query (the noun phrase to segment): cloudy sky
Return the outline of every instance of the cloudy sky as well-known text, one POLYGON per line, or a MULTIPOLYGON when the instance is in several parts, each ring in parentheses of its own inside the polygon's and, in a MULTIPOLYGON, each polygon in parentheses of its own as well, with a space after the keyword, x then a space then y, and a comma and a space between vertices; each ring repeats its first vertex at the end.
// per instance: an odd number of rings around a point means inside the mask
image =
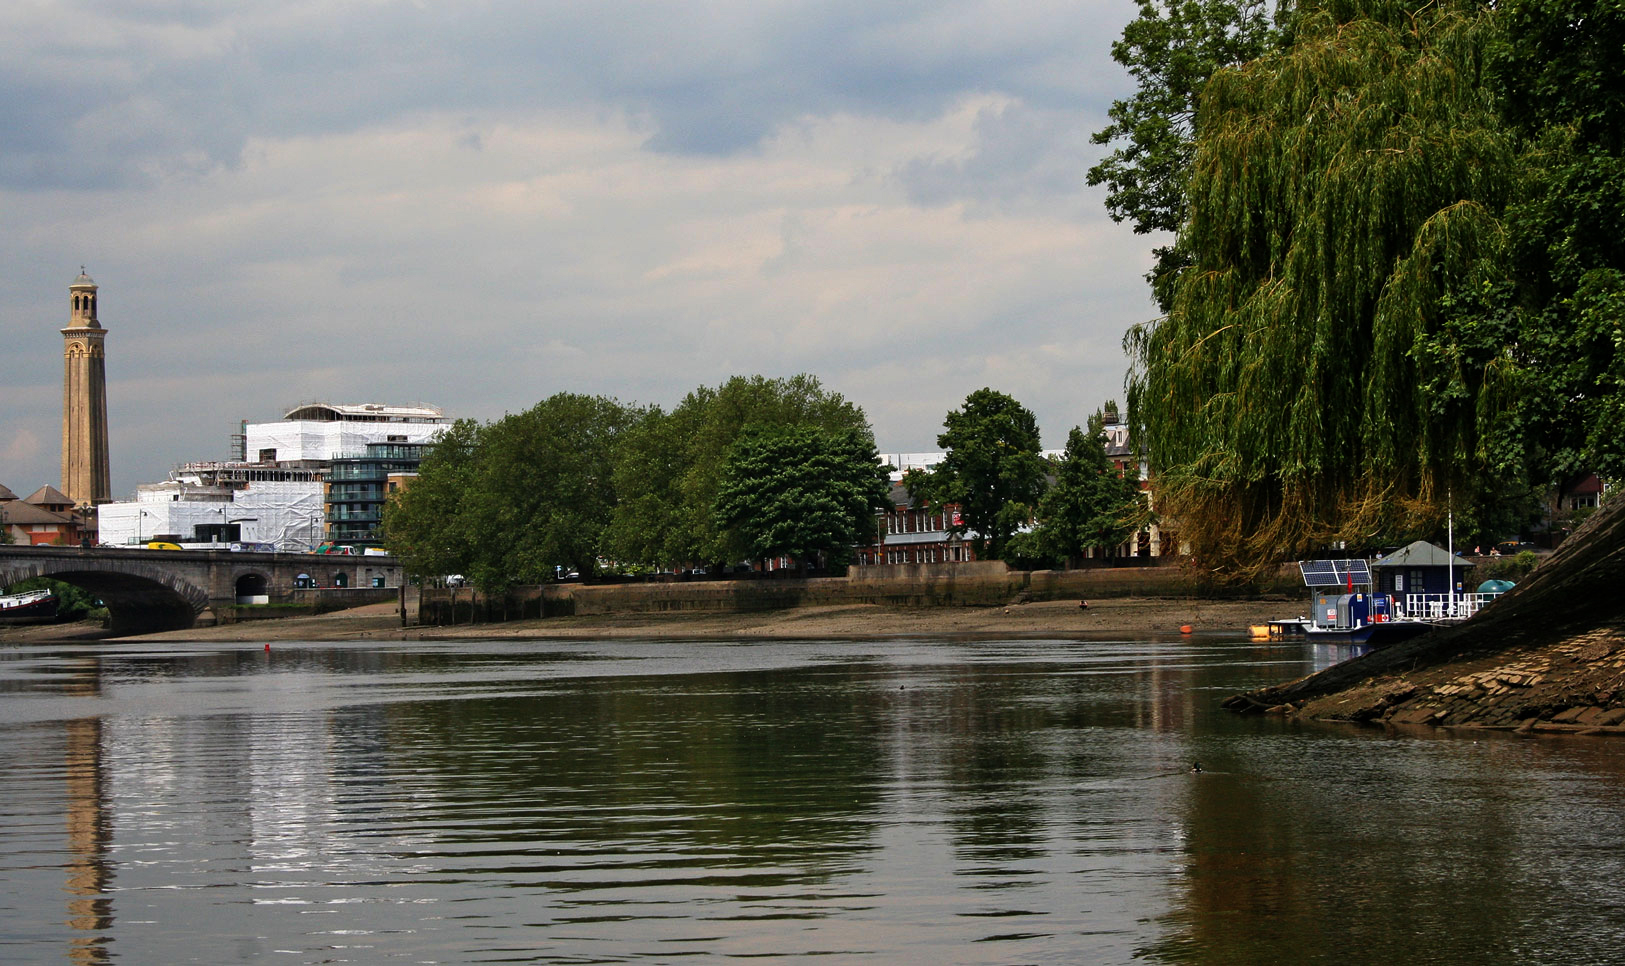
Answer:
POLYGON ((1129 84, 1108 49, 1134 11, 1130 0, 887 0, 628 2, 624 0, 304 0, 240 5, 189 0, 12 0, 0 6, 0 481, 22 494, 60 479, 61 343, 70 283, 82 263, 97 282, 107 341, 114 497, 186 460, 223 458, 238 420, 270 421, 299 401, 430 403, 453 415, 490 420, 564 389, 671 407, 689 390, 737 375, 811 373, 867 410, 883 452, 932 450, 944 415, 983 385, 1010 393, 1036 412, 1050 447, 1123 385, 1122 331, 1155 313, 1142 278, 1155 242, 1110 221, 1084 173, 1102 151, 1088 140, 1129 84))

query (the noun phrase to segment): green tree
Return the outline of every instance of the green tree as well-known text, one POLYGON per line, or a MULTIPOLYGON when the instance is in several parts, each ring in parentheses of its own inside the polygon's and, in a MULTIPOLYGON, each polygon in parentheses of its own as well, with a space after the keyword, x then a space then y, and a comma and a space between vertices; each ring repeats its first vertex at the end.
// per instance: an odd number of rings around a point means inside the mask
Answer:
POLYGON ((855 545, 871 543, 876 533, 877 510, 886 507, 889 495, 888 468, 879 462, 871 436, 859 430, 826 431, 813 426, 746 426, 723 463, 715 510, 718 531, 732 531, 756 559, 785 555, 795 557, 805 570, 817 557, 845 561, 855 545))
POLYGON ((1429 533, 1441 523, 1448 493, 1469 504, 1486 480, 1488 430, 1504 411, 1511 361, 1503 341, 1457 339, 1450 326, 1464 316, 1454 297, 1494 286, 1506 277, 1506 237, 1500 217, 1514 185, 1515 149, 1485 84, 1483 52, 1493 26, 1489 10, 1472 3, 1405 4, 1378 0, 1341 1, 1299 10, 1290 47, 1213 75, 1204 93, 1180 242, 1193 260, 1174 285, 1169 315, 1129 333, 1131 419, 1156 471, 1160 511, 1177 519, 1199 560, 1221 578, 1243 579, 1334 538, 1363 543, 1429 533))
POLYGON ((1521 460, 1536 483, 1555 484, 1591 470, 1616 479, 1625 473, 1625 263, 1625 87, 1625 6, 1615 0, 1513 0, 1497 7, 1498 30, 1488 58, 1499 105, 1520 140, 1520 190, 1507 212, 1513 283, 1484 294, 1474 305, 1477 319, 1513 345, 1519 376, 1515 414, 1506 421, 1503 450, 1509 467, 1521 460))
POLYGON ((437 436, 435 446, 425 454, 415 479, 385 502, 380 530, 384 544, 400 559, 405 572, 426 576, 466 574, 473 564, 475 543, 468 497, 473 490, 476 450, 481 432, 476 420, 460 419, 437 436))
POLYGON ((410 486, 386 505, 383 523, 385 540, 412 573, 431 575, 461 573, 487 593, 501 592, 514 584, 550 580, 560 567, 591 574, 595 569, 605 530, 615 505, 614 466, 620 434, 640 421, 640 412, 603 397, 560 392, 529 409, 482 426, 462 419, 439 439, 410 486))
MULTIPOLYGON (((1106 209, 1116 222, 1130 221, 1136 233, 1177 232, 1185 222, 1188 209, 1186 195, 1194 149, 1199 100, 1210 77, 1220 68, 1239 65, 1258 57, 1281 39, 1278 21, 1284 19, 1286 6, 1278 3, 1272 16, 1269 0, 1138 0, 1140 15, 1125 27, 1122 38, 1112 45, 1112 57, 1133 76, 1138 86, 1132 97, 1114 102, 1108 112, 1110 123, 1091 137, 1094 143, 1116 147, 1088 172, 1089 185, 1107 185, 1106 209)), ((1176 273, 1189 259, 1177 245, 1156 248, 1157 264, 1148 277, 1165 312, 1176 273)))
POLYGON ((1088 432, 1076 426, 1070 431, 1063 456, 1055 468, 1055 478, 1038 507, 1038 545, 1053 559, 1077 558, 1090 548, 1112 552, 1141 527, 1147 513, 1139 493, 1136 476, 1122 474, 1106 454, 1106 438, 1101 431, 1101 418, 1099 413, 1091 420, 1088 432))
POLYGON ((475 562, 466 574, 484 589, 499 590, 516 583, 537 583, 552 579, 560 568, 593 575, 616 499, 613 476, 618 440, 627 427, 637 422, 637 414, 611 398, 559 392, 522 413, 505 416, 482 430, 474 487, 469 496, 471 529, 477 534, 475 562))
POLYGON ((1003 559, 1009 538, 1030 521, 1045 487, 1047 465, 1042 456, 1039 431, 1033 414, 1010 396, 985 387, 972 393, 960 408, 947 414, 944 431, 936 440, 947 452, 942 462, 928 471, 911 470, 903 481, 917 501, 939 506, 959 505, 961 522, 952 531, 969 534, 978 557, 1003 559))
POLYGON ((623 562, 660 566, 699 563, 721 565, 744 558, 751 551, 731 529, 718 527, 715 509, 723 465, 731 448, 747 425, 770 427, 808 426, 834 432, 854 430, 872 442, 872 432, 862 410, 836 393, 824 389, 815 376, 802 374, 791 378, 734 377, 717 388, 702 387, 692 392, 670 413, 652 415, 629 433, 616 465, 616 486, 621 501, 609 529, 610 552, 623 562))

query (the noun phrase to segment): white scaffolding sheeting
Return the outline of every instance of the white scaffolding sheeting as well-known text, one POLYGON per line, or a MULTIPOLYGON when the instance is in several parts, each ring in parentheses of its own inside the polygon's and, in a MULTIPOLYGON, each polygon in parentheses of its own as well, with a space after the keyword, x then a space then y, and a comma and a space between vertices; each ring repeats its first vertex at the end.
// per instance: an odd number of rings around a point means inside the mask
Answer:
POLYGON ((322 483, 315 481, 252 482, 222 498, 221 489, 170 483, 140 490, 136 501, 104 504, 99 509, 99 541, 105 545, 140 545, 161 536, 192 544, 200 528, 237 525, 241 542, 272 544, 279 551, 303 551, 315 547, 321 541, 323 504, 322 483))
POLYGON ((363 455, 368 444, 396 441, 412 443, 428 441, 447 428, 445 424, 324 421, 302 420, 252 424, 246 427, 246 455, 249 460, 282 461, 329 461, 340 457, 363 455))

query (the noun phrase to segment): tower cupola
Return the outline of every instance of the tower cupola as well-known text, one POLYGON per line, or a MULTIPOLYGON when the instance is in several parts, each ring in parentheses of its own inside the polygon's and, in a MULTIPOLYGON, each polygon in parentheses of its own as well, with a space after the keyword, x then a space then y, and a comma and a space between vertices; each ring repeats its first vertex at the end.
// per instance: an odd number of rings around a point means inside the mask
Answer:
POLYGON ((70 327, 81 328, 100 328, 96 313, 97 285, 81 265, 81 272, 70 285, 70 327))

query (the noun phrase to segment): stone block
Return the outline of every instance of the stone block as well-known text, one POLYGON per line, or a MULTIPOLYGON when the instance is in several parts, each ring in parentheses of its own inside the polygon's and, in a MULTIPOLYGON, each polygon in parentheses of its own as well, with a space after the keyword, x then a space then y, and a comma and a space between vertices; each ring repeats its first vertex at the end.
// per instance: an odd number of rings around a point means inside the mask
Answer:
POLYGON ((1388 720, 1396 724, 1422 724, 1427 722, 1435 716, 1437 709, 1426 707, 1404 709, 1391 716, 1388 720))

